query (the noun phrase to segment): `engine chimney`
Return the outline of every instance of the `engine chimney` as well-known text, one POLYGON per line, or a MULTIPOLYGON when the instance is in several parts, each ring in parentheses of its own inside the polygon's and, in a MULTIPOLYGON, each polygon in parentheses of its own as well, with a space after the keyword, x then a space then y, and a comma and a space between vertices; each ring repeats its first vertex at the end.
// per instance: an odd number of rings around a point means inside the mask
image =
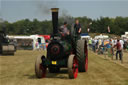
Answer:
POLYGON ((58 33, 58 12, 59 8, 51 8, 52 13, 52 17, 53 29, 53 33, 54 35, 58 33))

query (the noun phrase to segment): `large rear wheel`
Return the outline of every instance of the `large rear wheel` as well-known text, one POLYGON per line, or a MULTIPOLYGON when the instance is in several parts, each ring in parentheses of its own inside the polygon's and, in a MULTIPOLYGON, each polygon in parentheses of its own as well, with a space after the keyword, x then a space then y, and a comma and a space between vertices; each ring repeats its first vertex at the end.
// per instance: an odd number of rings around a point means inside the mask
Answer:
POLYGON ((69 78, 72 79, 77 78, 78 72, 78 63, 77 59, 74 55, 70 55, 68 59, 68 70, 69 78))
POLYGON ((40 78, 44 78, 46 75, 46 67, 42 64, 45 59, 45 57, 43 56, 38 56, 35 63, 35 72, 37 77, 40 78))
POLYGON ((78 64, 79 72, 86 72, 88 69, 88 55, 87 44, 85 40, 78 40, 77 42, 76 51, 76 55, 78 60, 78 64))

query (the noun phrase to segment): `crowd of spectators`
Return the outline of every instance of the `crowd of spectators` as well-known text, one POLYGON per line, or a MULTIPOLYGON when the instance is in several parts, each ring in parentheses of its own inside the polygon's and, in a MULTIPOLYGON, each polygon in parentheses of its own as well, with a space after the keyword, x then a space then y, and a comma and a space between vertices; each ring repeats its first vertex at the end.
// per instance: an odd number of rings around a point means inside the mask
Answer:
POLYGON ((88 43, 89 49, 93 51, 94 53, 108 55, 108 57, 112 58, 113 59, 115 54, 116 57, 115 58, 117 61, 119 56, 119 58, 123 64, 123 53, 124 49, 126 51, 128 51, 128 39, 124 38, 126 39, 116 39, 118 38, 112 39, 114 38, 104 39, 100 38, 98 39, 94 39, 90 38, 89 40, 88 38, 88 43))

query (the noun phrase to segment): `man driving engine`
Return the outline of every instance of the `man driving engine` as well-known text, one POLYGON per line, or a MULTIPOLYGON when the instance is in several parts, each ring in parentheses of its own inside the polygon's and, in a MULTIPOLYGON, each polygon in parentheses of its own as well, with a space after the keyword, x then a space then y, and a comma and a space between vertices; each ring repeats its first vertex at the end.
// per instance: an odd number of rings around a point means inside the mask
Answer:
POLYGON ((69 35, 69 31, 67 27, 67 22, 63 22, 65 23, 59 28, 59 30, 63 37, 64 36, 69 35))

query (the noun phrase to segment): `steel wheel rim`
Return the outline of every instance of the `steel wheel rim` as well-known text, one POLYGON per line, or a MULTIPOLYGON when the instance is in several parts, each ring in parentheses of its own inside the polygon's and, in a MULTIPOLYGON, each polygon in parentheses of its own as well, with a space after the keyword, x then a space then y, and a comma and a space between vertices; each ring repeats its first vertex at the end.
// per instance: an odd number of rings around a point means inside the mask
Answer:
POLYGON ((40 68, 42 72, 42 77, 43 79, 46 75, 46 68, 44 68, 40 63, 40 68))

